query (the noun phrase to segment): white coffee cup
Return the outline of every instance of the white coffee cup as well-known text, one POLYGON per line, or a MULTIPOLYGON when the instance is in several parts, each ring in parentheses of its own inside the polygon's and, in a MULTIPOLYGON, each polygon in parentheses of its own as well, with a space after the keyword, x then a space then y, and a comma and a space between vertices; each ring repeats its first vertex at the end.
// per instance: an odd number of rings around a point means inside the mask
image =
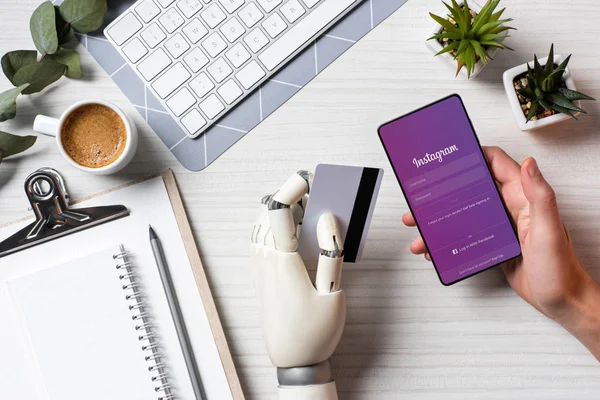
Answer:
POLYGON ((34 131, 51 136, 56 137, 57 144, 60 152, 67 161, 73 166, 79 169, 93 174, 102 175, 107 175, 112 174, 122 169, 131 162, 138 146, 138 135, 136 127, 132 120, 120 109, 115 105, 106 101, 97 99, 91 99, 78 102, 69 107, 58 119, 42 115, 36 116, 33 127, 34 131), (96 168, 87 167, 78 163, 69 156, 64 147, 61 138, 62 130, 65 122, 72 112, 80 107, 90 104, 99 104, 108 107, 117 113, 124 123, 126 130, 126 143, 124 149, 118 158, 108 165, 96 168))

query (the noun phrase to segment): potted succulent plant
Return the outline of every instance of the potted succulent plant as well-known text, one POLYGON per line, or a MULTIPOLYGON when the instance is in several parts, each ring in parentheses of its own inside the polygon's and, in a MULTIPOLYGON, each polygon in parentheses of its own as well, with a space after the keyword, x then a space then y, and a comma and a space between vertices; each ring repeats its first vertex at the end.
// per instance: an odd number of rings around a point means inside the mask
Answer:
POLYGON ((513 19, 500 19, 505 9, 495 10, 501 0, 488 0, 482 8, 473 1, 460 1, 452 0, 452 6, 443 1, 444 6, 449 10, 449 14, 443 17, 430 13, 430 15, 437 23, 433 29, 431 36, 426 43, 428 47, 436 56, 440 56, 452 66, 456 68, 456 76, 461 73, 469 78, 474 77, 486 66, 498 49, 511 49, 502 43, 508 36, 507 31, 514 28, 503 25, 513 19))
POLYGON ((504 73, 503 80, 506 93, 521 130, 525 131, 535 129, 553 124, 576 117, 579 113, 586 113, 579 105, 579 100, 595 100, 591 97, 577 91, 575 83, 567 66, 570 60, 571 54, 565 59, 559 54, 555 55, 552 44, 548 57, 540 60, 534 54, 533 69, 528 63, 512 68, 504 73))

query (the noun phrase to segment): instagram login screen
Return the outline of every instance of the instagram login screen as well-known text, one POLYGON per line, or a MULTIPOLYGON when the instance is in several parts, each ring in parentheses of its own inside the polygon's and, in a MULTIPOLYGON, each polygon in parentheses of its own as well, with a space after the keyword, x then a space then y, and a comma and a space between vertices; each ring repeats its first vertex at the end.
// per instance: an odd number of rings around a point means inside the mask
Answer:
POLYGON ((444 284, 451 284, 466 277, 520 255, 520 247, 474 134, 459 97, 454 96, 381 127, 380 135, 432 257, 435 266, 444 284))

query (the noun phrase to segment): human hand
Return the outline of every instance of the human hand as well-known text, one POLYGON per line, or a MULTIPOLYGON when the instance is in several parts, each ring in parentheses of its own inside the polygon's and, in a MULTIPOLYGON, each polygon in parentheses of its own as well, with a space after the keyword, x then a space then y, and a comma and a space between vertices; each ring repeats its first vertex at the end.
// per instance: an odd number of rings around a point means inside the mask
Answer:
MULTIPOLYGON (((569 330, 575 333, 584 317, 592 317, 600 331, 600 300, 600 289, 585 269, 575 252, 569 234, 564 225, 559 212, 554 191, 544 178, 533 158, 526 159, 521 166, 498 147, 485 147, 484 152, 512 220, 518 230, 518 236, 522 249, 522 257, 503 264, 502 268, 510 285, 522 298, 541 312, 562 324, 569 330)), ((411 244, 410 249, 414 254, 423 254, 430 261, 423 239, 419 237, 411 244)), ((401 217, 406 226, 416 226, 414 219, 409 212, 401 217)), ((595 355, 600 357, 600 343, 591 343, 597 350, 595 355)))

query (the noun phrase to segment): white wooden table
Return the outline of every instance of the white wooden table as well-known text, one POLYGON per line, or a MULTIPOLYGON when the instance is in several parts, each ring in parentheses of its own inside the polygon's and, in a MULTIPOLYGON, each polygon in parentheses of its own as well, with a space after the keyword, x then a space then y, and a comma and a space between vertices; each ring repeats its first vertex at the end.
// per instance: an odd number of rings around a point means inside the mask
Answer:
MULTIPOLYGON (((440 0, 412 0, 334 63, 286 104, 202 173, 191 173, 180 166, 103 70, 80 48, 86 78, 81 81, 64 79, 42 93, 19 99, 18 117, 0 128, 18 134, 30 134, 34 116, 39 113, 57 116, 74 101, 96 96, 114 102, 133 115, 141 134, 140 147, 132 164, 115 177, 92 177, 67 166, 50 137, 40 137, 33 150, 0 164, 0 223, 28 214, 22 186, 25 176, 43 165, 57 168, 65 177, 73 199, 171 167, 175 171, 244 388, 249 399, 275 399, 276 378, 263 346, 254 296, 252 267, 248 258, 249 238, 259 201, 266 190, 273 191, 296 169, 312 169, 319 163, 341 163, 383 167, 386 171, 363 262, 345 268, 344 285, 348 298, 348 321, 342 342, 332 361, 341 399, 597 399, 600 392, 600 369, 592 356, 563 329, 536 312, 513 293, 497 268, 448 289, 441 285, 430 264, 410 254, 407 248, 417 233, 401 226, 400 217, 407 207, 375 133, 381 123, 452 92, 462 95, 482 142, 502 146, 518 161, 533 154, 557 192, 564 218, 571 231, 578 252, 592 273, 600 280, 600 179, 600 104, 585 104, 591 115, 536 133, 520 133, 514 120, 500 81, 504 69, 532 60, 534 52, 544 56, 553 42, 558 53, 573 53, 571 67, 579 89, 600 99, 600 4, 593 0, 503 0, 518 30, 507 42, 516 52, 499 52, 492 64, 473 81, 456 80, 445 64, 433 58, 423 44, 432 24, 427 11, 442 11, 440 0)), ((40 0, 0 0, 0 52, 33 47, 28 28, 29 17, 40 0)), ((2 76, 0 90, 8 89, 10 83, 2 76)))

